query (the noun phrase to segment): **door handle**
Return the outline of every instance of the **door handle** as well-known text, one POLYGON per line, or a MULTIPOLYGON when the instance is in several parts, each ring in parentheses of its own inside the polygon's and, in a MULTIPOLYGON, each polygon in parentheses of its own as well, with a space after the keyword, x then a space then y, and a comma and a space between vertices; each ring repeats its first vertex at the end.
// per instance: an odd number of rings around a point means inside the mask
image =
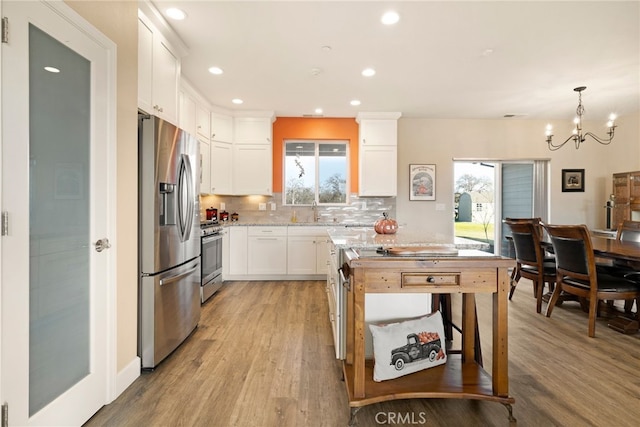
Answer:
POLYGON ((199 268, 199 265, 196 265, 196 266, 184 272, 177 275, 166 278, 159 281, 159 285, 161 286, 176 282, 188 276, 194 272, 199 268))
POLYGON ((97 252, 101 252, 105 249, 107 249, 111 247, 111 245, 107 237, 102 239, 100 239, 94 243, 95 249, 97 252))

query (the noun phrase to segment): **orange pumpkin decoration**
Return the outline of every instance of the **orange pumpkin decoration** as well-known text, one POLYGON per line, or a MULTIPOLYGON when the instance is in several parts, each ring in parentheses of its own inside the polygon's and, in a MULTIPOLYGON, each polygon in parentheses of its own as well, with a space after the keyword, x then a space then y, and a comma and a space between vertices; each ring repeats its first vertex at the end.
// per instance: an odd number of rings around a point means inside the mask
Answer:
POLYGON ((397 222, 393 219, 389 218, 388 214, 385 212, 383 212, 383 218, 376 221, 374 225, 374 230, 379 234, 395 234, 397 230, 398 226, 397 222))

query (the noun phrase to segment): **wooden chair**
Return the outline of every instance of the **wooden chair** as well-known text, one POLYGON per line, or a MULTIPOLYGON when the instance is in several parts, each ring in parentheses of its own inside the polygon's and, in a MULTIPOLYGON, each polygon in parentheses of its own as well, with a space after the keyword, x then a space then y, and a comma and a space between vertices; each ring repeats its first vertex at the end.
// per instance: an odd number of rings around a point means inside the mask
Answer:
MULTIPOLYGON (((617 228, 616 239, 622 241, 630 241, 640 243, 640 221, 635 221, 625 220, 619 224, 617 228)), ((623 276, 628 279, 638 282, 640 282, 640 264, 629 261, 625 262, 617 260, 613 262, 613 268, 618 268, 623 276)), ((625 303, 625 312, 631 313, 633 305, 633 300, 627 300, 625 303)), ((636 310, 640 313, 640 306, 637 306, 636 310)), ((615 271, 613 274, 616 275, 615 271)))
POLYGON ((597 269, 589 229, 584 225, 552 225, 544 224, 543 226, 550 238, 554 249, 557 273, 556 286, 546 310, 546 316, 550 317, 556 302, 562 291, 588 300, 589 305, 588 337, 595 337, 595 323, 598 312, 598 301, 603 300, 623 300, 634 299, 640 303, 640 285, 624 278, 611 275, 608 269, 597 269))
POLYGON ((542 234, 542 230, 541 223, 539 218, 518 219, 508 218, 503 221, 511 230, 516 256, 516 267, 512 274, 511 287, 509 294, 509 299, 511 300, 517 284, 521 277, 532 280, 534 284, 534 293, 536 300, 536 310, 539 314, 541 311, 544 284, 548 283, 551 289, 556 279, 556 267, 554 258, 546 258, 540 242, 542 234))

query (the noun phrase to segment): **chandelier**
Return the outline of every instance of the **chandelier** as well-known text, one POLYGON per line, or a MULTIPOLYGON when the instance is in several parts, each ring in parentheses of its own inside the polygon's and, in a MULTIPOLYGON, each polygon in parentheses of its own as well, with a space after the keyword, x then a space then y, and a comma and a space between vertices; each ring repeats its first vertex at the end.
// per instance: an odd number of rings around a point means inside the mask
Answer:
POLYGON ((587 132, 583 133, 582 124, 582 117, 584 113, 584 108, 582 104, 581 92, 585 90, 587 86, 581 86, 574 89, 578 94, 579 102, 576 111, 576 116, 574 119, 575 126, 571 135, 563 142, 557 145, 552 142, 553 133, 552 132, 552 127, 549 123, 546 128, 546 140, 549 150, 554 151, 559 149, 572 139, 577 150, 580 146, 580 144, 584 142, 586 137, 589 136, 602 145, 606 145, 610 144, 614 136, 614 132, 616 127, 615 122, 616 116, 612 113, 609 117, 609 121, 607 122, 608 132, 608 138, 601 138, 591 132, 587 132))

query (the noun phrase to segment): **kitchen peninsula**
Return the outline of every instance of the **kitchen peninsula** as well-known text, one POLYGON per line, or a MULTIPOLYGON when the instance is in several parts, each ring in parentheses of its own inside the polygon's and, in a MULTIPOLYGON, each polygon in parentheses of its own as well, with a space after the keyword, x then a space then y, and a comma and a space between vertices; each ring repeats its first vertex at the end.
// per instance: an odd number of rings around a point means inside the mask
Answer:
POLYGON ((511 405, 516 401, 509 396, 508 381, 507 292, 509 285, 508 268, 513 266, 513 260, 472 249, 450 237, 442 235, 427 235, 400 229, 396 235, 377 235, 368 230, 329 230, 329 236, 341 255, 340 274, 342 278, 339 288, 346 289, 345 338, 346 343, 343 369, 353 421, 357 410, 362 406, 389 400, 415 398, 449 398, 487 400, 502 403, 508 408, 510 420, 514 420, 511 405), (367 294, 462 294, 461 350, 447 349, 449 356, 446 364, 390 380, 379 382, 373 382, 373 361, 366 357, 365 345, 366 327, 365 323, 366 301, 367 294), (491 374, 484 370, 479 350, 475 298, 475 293, 491 293, 493 298, 493 352, 491 374))

